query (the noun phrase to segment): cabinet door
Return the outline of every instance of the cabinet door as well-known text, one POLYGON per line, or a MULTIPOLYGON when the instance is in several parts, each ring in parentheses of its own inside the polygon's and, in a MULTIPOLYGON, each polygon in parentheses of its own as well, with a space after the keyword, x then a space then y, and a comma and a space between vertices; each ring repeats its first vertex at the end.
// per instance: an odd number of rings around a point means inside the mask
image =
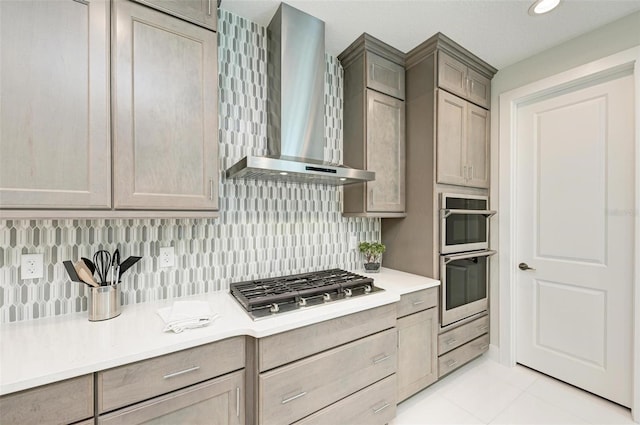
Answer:
POLYGON ((467 179, 466 186, 485 188, 489 188, 490 172, 489 166, 490 126, 490 113, 484 109, 472 104, 468 104, 467 115, 467 150, 466 148, 467 179))
POLYGON ((468 99, 472 102, 489 110, 491 98, 490 89, 491 80, 487 78, 475 71, 469 68, 467 73, 468 77, 468 88, 469 92, 468 99))
POLYGON ((367 87, 371 88, 377 91, 391 96, 401 100, 405 100, 405 72, 404 67, 370 52, 366 52, 367 74, 367 87))
POLYGON ((376 180, 367 183, 367 210, 374 212, 405 212, 405 106, 403 101, 376 92, 372 90, 367 90, 367 142, 366 146, 367 170, 376 172, 376 180))
POLYGON ((219 378, 196 385, 128 407, 98 418, 98 425, 135 425, 139 424, 152 425, 195 424, 238 425, 244 424, 244 371, 239 371, 219 378))
POLYGON ((437 182, 446 184, 465 185, 467 172, 466 157, 466 148, 467 130, 466 126, 467 112, 467 101, 442 90, 438 90, 437 131, 437 182))
POLYGON ((404 400, 437 380, 438 376, 437 350, 438 320, 437 308, 433 308, 398 319, 397 323, 398 341, 398 368, 397 372, 398 388, 398 402, 404 400))
POLYGON ((134 0, 138 2, 147 4, 162 11, 213 30, 217 30, 217 0, 134 0))
POLYGON ((109 208, 111 203, 109 95, 109 2, 103 0, 71 1, 26 0, 22 1, 0 1, 0 153, 0 206, 8 208, 109 208))
POLYGON ((467 66, 456 59, 441 51, 438 51, 438 86, 462 97, 467 97, 467 66))
POLYGON ((217 90, 217 44, 216 33, 141 5, 123 0, 114 3, 114 29, 116 42, 113 49, 114 71, 114 204, 118 209, 216 210, 218 206, 217 90))

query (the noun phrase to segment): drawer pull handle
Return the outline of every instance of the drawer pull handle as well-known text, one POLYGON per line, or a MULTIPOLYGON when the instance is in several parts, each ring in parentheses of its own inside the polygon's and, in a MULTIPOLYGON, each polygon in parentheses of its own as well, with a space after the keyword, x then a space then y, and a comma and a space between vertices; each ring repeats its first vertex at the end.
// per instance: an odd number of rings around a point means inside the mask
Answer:
POLYGON ((236 414, 238 418, 240 415, 240 389, 238 386, 236 389, 236 414))
POLYGON ((477 328, 481 331, 487 331, 489 329, 488 325, 482 325, 484 326, 480 326, 477 328))
POLYGON ((483 351, 487 349, 488 349, 489 345, 485 344, 486 345, 482 345, 480 348, 481 351, 483 351))
POLYGON ((450 360, 446 362, 446 366, 450 368, 451 367, 452 367, 457 364, 457 361, 455 360, 450 360))
POLYGON ((423 300, 419 300, 414 302, 413 303, 414 306, 419 305, 425 303, 425 301, 423 300))
POLYGON ((374 409, 373 408, 373 413, 376 414, 380 413, 381 412, 389 407, 390 407, 390 405, 389 403, 385 403, 384 405, 378 408, 374 409))
POLYGON ((449 346, 455 344, 457 341, 457 339, 453 338, 451 338, 444 343, 449 346))
POLYGON ((199 367, 201 366, 195 366, 184 370, 168 374, 163 377, 164 379, 168 379, 184 374, 195 371, 201 368, 199 367))
POLYGON ((377 364, 387 360, 391 358, 391 355, 383 355, 382 357, 373 360, 373 364, 377 364))
POLYGON ((305 391, 302 392, 296 395, 283 400, 282 400, 281 404, 285 404, 297 399, 306 395, 308 393, 305 391))

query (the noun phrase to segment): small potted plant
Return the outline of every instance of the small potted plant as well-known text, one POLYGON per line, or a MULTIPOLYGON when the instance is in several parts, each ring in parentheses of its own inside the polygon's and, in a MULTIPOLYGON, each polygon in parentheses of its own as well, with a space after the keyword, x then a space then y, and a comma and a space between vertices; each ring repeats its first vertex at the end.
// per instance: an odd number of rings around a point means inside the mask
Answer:
POLYGON ((367 272, 374 273, 379 272, 381 266, 382 256, 386 249, 386 247, 384 244, 377 242, 361 242, 359 245, 359 251, 363 254, 364 258, 363 262, 364 264, 364 270, 367 272))

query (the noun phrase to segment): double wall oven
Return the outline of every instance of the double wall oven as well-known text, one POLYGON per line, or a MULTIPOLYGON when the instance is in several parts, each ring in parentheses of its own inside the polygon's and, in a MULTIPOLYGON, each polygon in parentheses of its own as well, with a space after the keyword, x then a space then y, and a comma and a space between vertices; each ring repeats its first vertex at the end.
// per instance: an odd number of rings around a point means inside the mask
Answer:
POLYGON ((496 212, 489 209, 488 196, 442 193, 440 215, 440 269, 441 291, 441 326, 445 327, 486 312, 488 308, 488 282, 489 274, 488 259, 496 252, 489 249, 489 220, 496 212))

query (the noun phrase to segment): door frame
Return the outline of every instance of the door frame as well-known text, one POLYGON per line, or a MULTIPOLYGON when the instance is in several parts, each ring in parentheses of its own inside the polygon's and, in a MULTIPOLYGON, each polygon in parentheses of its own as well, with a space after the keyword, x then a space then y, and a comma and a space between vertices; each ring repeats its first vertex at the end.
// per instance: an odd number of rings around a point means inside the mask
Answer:
MULTIPOLYGON (((635 217, 633 289, 633 312, 634 324, 640 324, 640 46, 638 46, 577 67, 506 92, 499 95, 499 119, 498 214, 498 279, 492 279, 499 287, 498 313, 499 317, 499 343, 498 351, 500 362, 507 366, 516 366, 516 315, 515 286, 518 260, 515 256, 517 246, 515 238, 518 223, 515 214, 516 209, 517 171, 516 125, 518 105, 560 91, 627 70, 632 70, 635 88, 635 217)), ((632 412, 634 420, 640 424, 640 326, 633 326, 632 387, 632 412)))

